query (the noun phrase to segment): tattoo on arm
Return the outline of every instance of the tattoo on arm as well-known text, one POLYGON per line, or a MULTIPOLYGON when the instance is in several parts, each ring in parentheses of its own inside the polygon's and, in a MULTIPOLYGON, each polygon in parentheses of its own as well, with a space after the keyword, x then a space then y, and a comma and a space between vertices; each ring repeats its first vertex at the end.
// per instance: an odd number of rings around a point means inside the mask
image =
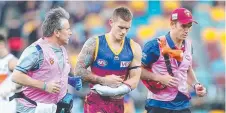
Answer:
POLYGON ((79 53, 76 66, 75 65, 74 75, 81 76, 83 80, 88 82, 95 83, 100 83, 102 82, 100 78, 100 77, 97 76, 92 74, 92 72, 86 69, 93 63, 94 59, 94 55, 96 46, 96 38, 91 38, 87 40, 83 46, 83 47, 80 53, 79 53))
POLYGON ((84 76, 89 75, 91 72, 86 69, 92 64, 93 60, 93 58, 95 50, 96 42, 95 38, 91 38, 87 40, 83 46, 82 50, 81 51, 78 56, 77 63, 75 69, 75 75, 84 76))

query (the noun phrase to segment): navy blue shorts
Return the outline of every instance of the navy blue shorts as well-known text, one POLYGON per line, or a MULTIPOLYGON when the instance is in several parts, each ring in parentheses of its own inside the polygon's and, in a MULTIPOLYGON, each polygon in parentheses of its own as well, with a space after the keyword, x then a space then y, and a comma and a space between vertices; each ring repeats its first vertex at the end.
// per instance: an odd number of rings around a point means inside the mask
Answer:
POLYGON ((188 108, 180 110, 173 110, 167 109, 156 107, 148 107, 144 108, 147 110, 147 113, 191 113, 190 109, 188 108))

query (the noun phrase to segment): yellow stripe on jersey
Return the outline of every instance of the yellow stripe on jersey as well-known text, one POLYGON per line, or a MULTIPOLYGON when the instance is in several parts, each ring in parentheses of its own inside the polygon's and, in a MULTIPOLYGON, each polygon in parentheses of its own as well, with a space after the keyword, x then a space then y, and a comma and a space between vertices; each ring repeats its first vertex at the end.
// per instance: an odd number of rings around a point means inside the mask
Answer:
POLYGON ((98 36, 94 38, 96 38, 96 45, 94 57, 94 62, 96 60, 98 52, 99 46, 99 40, 98 36))
POLYGON ((115 55, 119 55, 120 54, 122 50, 124 45, 124 40, 126 39, 123 40, 121 46, 119 50, 114 50, 112 47, 112 46, 109 41, 109 34, 105 34, 105 37, 108 45, 111 50, 114 54, 115 55))

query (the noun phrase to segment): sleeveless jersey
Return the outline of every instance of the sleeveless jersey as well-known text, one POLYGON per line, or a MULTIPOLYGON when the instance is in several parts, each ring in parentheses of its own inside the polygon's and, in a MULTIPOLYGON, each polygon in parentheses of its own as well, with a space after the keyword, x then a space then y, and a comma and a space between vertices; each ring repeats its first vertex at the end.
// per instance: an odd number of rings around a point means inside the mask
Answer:
POLYGON ((129 66, 134 57, 132 48, 131 43, 132 40, 126 37, 123 42, 122 44, 123 44, 119 51, 117 52, 112 49, 108 42, 108 35, 103 35, 98 37, 97 36, 96 43, 95 60, 91 66, 91 71, 95 74, 99 76, 105 76, 113 74, 120 76, 124 79, 125 79, 125 75, 127 75, 129 66))

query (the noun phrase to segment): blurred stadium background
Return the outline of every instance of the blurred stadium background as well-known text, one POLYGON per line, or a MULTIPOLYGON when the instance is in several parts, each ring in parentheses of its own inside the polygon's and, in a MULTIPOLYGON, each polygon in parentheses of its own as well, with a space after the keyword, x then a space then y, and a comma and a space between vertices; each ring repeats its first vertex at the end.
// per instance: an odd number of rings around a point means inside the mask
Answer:
MULTIPOLYGON (((101 34, 109 31, 108 19, 109 19, 114 8, 122 5, 130 8, 134 15, 132 26, 128 34, 128 37, 132 38, 142 46, 149 40, 157 37, 157 36, 166 34, 169 29, 169 15, 171 11, 179 7, 183 7, 192 11, 194 19, 200 24, 192 26, 192 31, 189 36, 193 43, 193 56, 194 60, 193 65, 197 76, 201 83, 202 83, 208 88, 208 96, 201 98, 197 98, 193 90, 191 88, 192 101, 191 99, 192 107, 192 113, 224 113, 225 107, 225 33, 226 35, 225 26, 225 1, 207 1, 201 0, 203 1, 116 1, 81 1, 12 1, 0 1, 0 33, 5 35, 8 40, 9 47, 12 53, 19 58, 23 49, 42 36, 40 26, 44 19, 45 13, 51 8, 57 6, 63 7, 69 12, 71 16, 70 20, 71 28, 73 32, 68 49, 70 56, 72 67, 74 67, 76 63, 76 58, 87 38, 101 34)), ((144 107, 147 90, 141 82, 137 89, 136 89, 126 96, 125 101, 127 104, 126 113, 141 113, 144 111, 144 107)), ((70 88, 70 92, 74 93, 74 102, 73 113, 83 113, 83 100, 89 89, 86 83, 82 90, 78 92, 70 88)))

